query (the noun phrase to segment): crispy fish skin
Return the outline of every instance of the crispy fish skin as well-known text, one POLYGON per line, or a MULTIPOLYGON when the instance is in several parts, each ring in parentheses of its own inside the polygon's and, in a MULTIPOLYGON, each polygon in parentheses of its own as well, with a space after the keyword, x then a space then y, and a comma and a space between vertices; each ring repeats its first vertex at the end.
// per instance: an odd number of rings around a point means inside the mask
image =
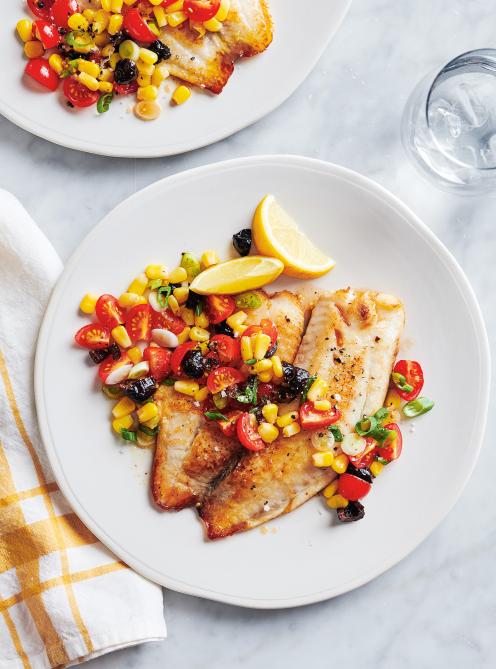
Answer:
MULTIPOLYGON (((353 431, 355 424, 370 406, 375 411, 383 404, 404 323, 404 312, 399 300, 368 291, 355 292, 349 289, 329 295, 323 295, 314 310, 306 333, 294 362, 323 378, 329 382, 329 400, 334 394, 340 396, 339 405, 342 416, 340 426, 344 433, 353 431)), ((200 511, 209 540, 225 537, 237 532, 250 529, 296 508, 319 492, 337 476, 332 469, 317 468, 313 465, 311 435, 302 431, 290 439, 279 438, 260 452, 245 454, 230 474, 226 476, 204 501, 200 511)))
POLYGON ((266 0, 231 0, 230 11, 219 32, 208 32, 202 37, 186 23, 176 28, 167 27, 161 30, 161 39, 171 48, 172 56, 166 63, 171 75, 190 83, 207 89, 216 94, 221 93, 234 70, 235 61, 242 57, 251 57, 264 51, 271 44, 273 37, 273 26, 266 0))
MULTIPOLYGON (((214 423, 205 419, 201 409, 192 398, 179 394, 172 387, 161 386, 154 397, 160 411, 161 423, 153 465, 151 487, 153 499, 158 506, 166 510, 178 510, 201 502, 212 482, 224 472, 240 455, 242 448, 237 439, 226 437, 214 423)), ((262 302, 260 307, 248 313, 248 324, 258 324, 264 317, 275 321, 280 333, 278 353, 284 361, 292 362, 300 343, 304 327, 304 313, 298 297, 288 291, 283 291, 269 297, 264 291, 258 291, 262 302)))

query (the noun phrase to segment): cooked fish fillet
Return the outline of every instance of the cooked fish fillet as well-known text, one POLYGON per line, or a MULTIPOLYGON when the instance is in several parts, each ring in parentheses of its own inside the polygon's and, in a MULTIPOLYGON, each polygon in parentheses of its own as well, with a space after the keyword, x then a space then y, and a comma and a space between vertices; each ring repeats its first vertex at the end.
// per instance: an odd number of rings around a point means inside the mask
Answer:
MULTIPOLYGON (((237 439, 232 439, 223 435, 216 425, 206 420, 199 406, 190 398, 178 394, 175 390, 161 385, 155 396, 161 414, 161 425, 154 460, 152 478, 152 494, 156 504, 162 508, 178 510, 201 501, 209 486, 241 452, 241 447, 237 439)), ((304 313, 298 297, 286 290, 269 297, 264 291, 259 291, 263 304, 257 309, 249 312, 248 324, 257 324, 264 318, 269 318, 275 322, 280 334, 278 352, 282 360, 292 362, 299 346, 304 328, 304 313)))
MULTIPOLYGON (((317 374, 329 383, 329 400, 334 394, 339 396, 338 406, 342 414, 340 425, 343 432, 350 432, 363 414, 374 412, 382 406, 388 387, 389 378, 397 352, 404 323, 404 312, 401 303, 395 298, 368 291, 354 291, 347 289, 333 294, 322 296, 314 310, 295 361, 296 365, 304 367, 312 374, 317 374)), ((312 459, 311 433, 302 432, 290 439, 280 438, 261 452, 245 454, 233 469, 206 498, 200 511, 209 539, 225 537, 237 532, 250 529, 296 508, 319 492, 337 476, 332 469, 315 468, 312 459)))
POLYGON ((271 19, 266 0, 231 0, 230 11, 219 32, 208 32, 202 37, 186 23, 176 28, 167 27, 161 30, 161 40, 171 48, 172 56, 167 62, 168 69, 172 75, 190 83, 207 89, 219 95, 233 72, 235 61, 242 57, 250 57, 262 52, 270 45, 273 36, 271 19))

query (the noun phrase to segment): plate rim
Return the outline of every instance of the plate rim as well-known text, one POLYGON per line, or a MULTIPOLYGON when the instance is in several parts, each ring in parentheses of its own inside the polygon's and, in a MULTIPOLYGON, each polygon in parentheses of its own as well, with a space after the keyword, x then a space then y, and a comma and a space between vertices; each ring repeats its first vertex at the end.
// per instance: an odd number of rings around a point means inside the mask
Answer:
POLYGON ((13 109, 0 98, 0 114, 15 125, 35 136, 59 146, 94 155, 119 158, 155 158, 179 155, 209 146, 225 139, 256 123, 279 107, 296 92, 314 69, 336 33, 340 28, 350 9, 353 0, 339 0, 341 7, 336 21, 328 32, 327 39, 323 41, 321 47, 296 79, 294 86, 273 97, 269 103, 264 106, 262 100, 255 114, 247 120, 240 123, 235 120, 230 124, 228 118, 222 129, 200 141, 186 141, 172 148, 159 148, 155 150, 151 147, 142 149, 138 146, 134 147, 115 147, 111 145, 103 145, 65 135, 60 131, 40 125, 26 118, 22 114, 13 109))
POLYGON ((295 155, 270 154, 239 158, 207 164, 163 178, 134 193, 115 207, 100 220, 85 237, 70 257, 51 295, 39 332, 35 355, 34 378, 35 401, 40 432, 53 473, 61 491, 74 511, 99 540, 133 569, 150 580, 178 592, 238 606, 259 609, 277 609, 302 606, 326 600, 345 593, 363 585, 390 569, 412 552, 434 531, 451 510, 460 497, 472 474, 479 457, 485 433, 489 405, 491 376, 491 357, 488 336, 482 312, 474 291, 464 271, 449 250, 417 215, 395 195, 373 180, 353 170, 322 160, 295 155), (471 463, 457 489, 452 492, 446 504, 440 506, 429 526, 416 534, 402 549, 392 553, 388 561, 352 580, 335 587, 303 595, 284 598, 253 598, 233 595, 195 586, 159 573, 128 553, 125 548, 108 537, 104 529, 88 514, 72 491, 70 483, 64 476, 50 432, 43 392, 44 357, 47 349, 49 330, 62 292, 80 258, 95 236, 120 207, 126 207, 131 200, 141 197, 143 192, 161 188, 163 183, 172 184, 190 180, 212 172, 256 166, 260 164, 310 169, 329 176, 339 176, 374 194, 402 215, 403 219, 420 233, 450 270, 454 280, 465 302, 476 333, 480 358, 479 383, 481 395, 485 400, 479 407, 479 411, 475 418, 472 438, 475 445, 471 463))

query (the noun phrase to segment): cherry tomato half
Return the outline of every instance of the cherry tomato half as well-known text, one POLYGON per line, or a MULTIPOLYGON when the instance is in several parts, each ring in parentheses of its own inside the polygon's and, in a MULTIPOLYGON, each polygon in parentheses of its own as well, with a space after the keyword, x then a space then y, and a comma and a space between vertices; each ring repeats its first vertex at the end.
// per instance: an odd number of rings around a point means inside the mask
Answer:
POLYGON ((402 450, 402 434, 398 424, 392 423, 384 426, 385 428, 393 433, 387 437, 381 446, 377 448, 377 455, 388 462, 390 462, 400 457, 402 450))
POLYGON ((80 11, 80 9, 77 0, 55 0, 51 9, 51 16, 56 25, 61 28, 68 28, 68 19, 73 14, 80 11))
POLYGON ((101 324, 111 329, 125 322, 125 312, 120 306, 116 298, 109 294, 103 294, 97 301, 95 309, 96 315, 101 324))
POLYGON ((68 100, 74 107, 83 108, 91 106, 97 102, 99 98, 99 93, 90 90, 85 86, 74 76, 70 76, 64 80, 63 93, 68 100))
POLYGON ((257 333, 262 332, 270 336, 272 345, 276 344, 278 337, 278 332, 277 328, 273 322, 269 319, 262 319, 259 325, 251 325, 244 331, 243 336, 250 336, 257 333))
POLYGON ((246 412, 242 412, 237 421, 236 428, 237 435, 240 442, 246 449, 253 451, 260 451, 264 449, 266 445, 257 432, 257 422, 253 414, 246 412))
POLYGON ((207 384, 208 389, 211 394, 215 394, 220 392, 233 385, 243 382, 245 379, 244 375, 238 370, 232 367, 217 367, 208 375, 207 384))
POLYGON ((197 343, 193 341, 189 341, 179 345, 173 352, 171 358, 171 368, 173 376, 177 377, 182 374, 182 366, 181 368, 182 361, 187 352, 196 348, 197 347, 197 343))
POLYGON ((78 345, 84 348, 91 349, 102 349, 108 347, 110 343, 110 330, 107 328, 99 324, 95 324, 91 323, 80 328, 75 335, 75 340, 78 345))
POLYGON ((312 402, 307 401, 300 406, 300 424, 302 429, 307 430, 318 430, 329 426, 340 420, 341 415, 340 411, 335 407, 331 407, 331 409, 327 411, 320 411, 315 408, 312 402))
POLYGON ((405 401, 410 401, 418 397, 424 385, 424 377, 422 368, 418 362, 409 360, 400 360, 395 365, 392 373, 398 373, 404 376, 407 384, 413 387, 412 392, 406 392, 394 385, 396 391, 405 401))
POLYGON ((217 421, 217 423, 223 434, 228 437, 232 437, 236 434, 236 430, 237 422, 240 416, 243 412, 239 410, 229 411, 225 416, 229 420, 225 421, 221 420, 217 421))
POLYGON ((176 316, 169 310, 158 312, 152 310, 152 315, 151 317, 152 329, 165 329, 177 335, 181 333, 186 326, 185 322, 180 318, 176 316))
POLYGON ((49 64, 48 60, 44 58, 35 58, 28 61, 25 68, 25 73, 50 91, 54 91, 58 88, 59 79, 56 73, 49 64))
POLYGON ((150 372, 157 382, 163 381, 169 374, 171 370, 171 358, 172 354, 169 350, 159 347, 149 347, 144 350, 143 355, 144 360, 149 361, 150 372))
POLYGON ((28 7, 34 15, 43 19, 49 20, 51 16, 51 10, 54 0, 27 0, 28 7))
POLYGON ((40 19, 34 22, 35 34, 42 44, 45 49, 49 49, 54 48, 59 45, 62 39, 56 25, 43 19, 40 19))
POLYGON ((117 94, 122 95, 134 94, 138 90, 138 85, 137 81, 133 81, 127 84, 119 84, 115 82, 113 84, 113 89, 117 94))
POLYGON ((365 437, 367 444, 365 450, 357 456, 348 456, 350 461, 355 468, 359 469, 363 468, 367 468, 371 465, 374 460, 377 453, 377 444, 376 440, 370 437, 365 437))
POLYGON ((136 41, 148 44, 156 40, 156 36, 150 29, 137 8, 131 8, 124 14, 123 26, 124 30, 136 41))
POLYGON ((205 309, 208 318, 211 324, 217 324, 225 320, 234 313, 236 306, 235 300, 231 296, 225 295, 207 295, 205 309))
POLYGON ((126 318, 126 328, 133 343, 140 341, 149 341, 151 337, 152 321, 152 308, 147 304, 133 306, 128 312, 126 318))
POLYGON ((98 372, 100 379, 105 383, 108 376, 114 371, 125 365, 131 364, 131 360, 125 351, 118 360, 115 360, 110 356, 100 364, 98 372))
POLYGON ((239 340, 222 334, 214 335, 209 341, 209 353, 207 357, 215 357, 222 365, 238 365, 241 360, 240 345, 239 340))
POLYGON ((187 15, 192 21, 201 22, 207 21, 216 15, 220 7, 220 0, 185 0, 184 5, 184 10, 187 15))
POLYGON ((340 495, 351 501, 357 501, 363 498, 370 492, 372 485, 368 482, 359 477, 349 473, 345 473, 340 476, 338 491, 340 495))

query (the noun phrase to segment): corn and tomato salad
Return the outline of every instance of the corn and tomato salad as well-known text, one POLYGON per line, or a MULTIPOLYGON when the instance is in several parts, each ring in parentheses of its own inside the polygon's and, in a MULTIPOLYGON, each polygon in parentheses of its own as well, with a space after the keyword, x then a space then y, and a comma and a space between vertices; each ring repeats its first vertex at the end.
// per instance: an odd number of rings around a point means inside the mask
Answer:
MULTIPOLYGON (((160 39, 162 29, 167 26, 175 28, 188 21, 201 37, 208 31, 217 32, 229 13, 230 0, 26 0, 33 19, 23 18, 18 21, 16 28, 26 59, 25 74, 50 91, 56 91, 61 83, 68 106, 79 108, 96 106, 99 113, 107 112, 115 96, 135 95, 137 101, 134 107, 135 116, 143 120, 153 120, 159 117, 162 109, 158 101, 164 82, 169 76, 167 61, 171 56, 170 48, 160 39)), ((170 98, 172 104, 181 105, 191 97, 190 87, 177 84, 170 98)))

